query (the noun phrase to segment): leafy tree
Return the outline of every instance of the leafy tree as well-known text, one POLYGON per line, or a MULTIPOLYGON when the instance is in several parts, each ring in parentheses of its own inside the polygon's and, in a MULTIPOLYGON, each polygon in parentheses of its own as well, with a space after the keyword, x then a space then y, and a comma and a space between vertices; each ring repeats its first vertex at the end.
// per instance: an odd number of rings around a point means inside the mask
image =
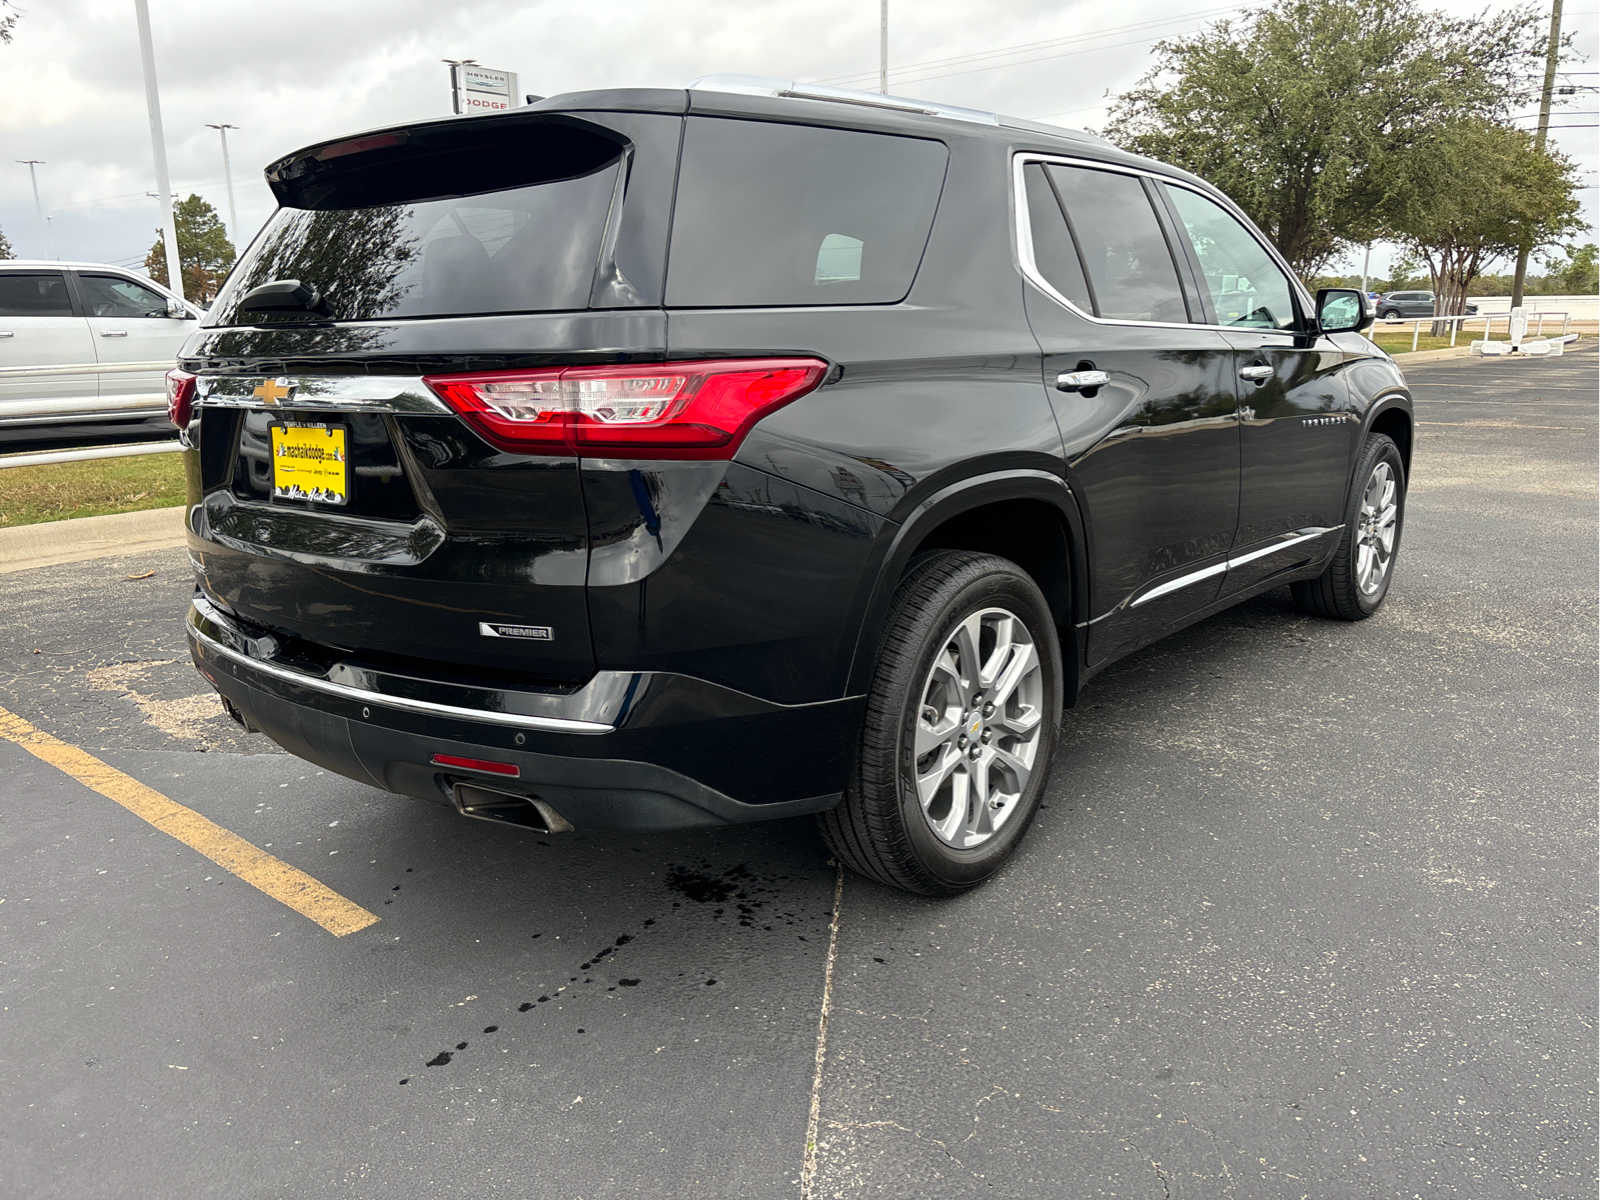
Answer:
POLYGON ((15 255, 12 247, 2 230, 0 232, 0 260, 13 259, 15 255))
POLYGON ((1391 266, 1389 279, 1380 290, 1386 292, 1401 290, 1416 290, 1426 287, 1429 280, 1419 261, 1411 255, 1403 253, 1395 259, 1391 266))
POLYGON ((0 0, 0 44, 12 42, 14 34, 14 28, 19 18, 20 14, 11 0, 0 0))
POLYGON ((1600 291, 1600 256, 1600 247, 1593 243, 1581 245, 1568 245, 1564 247, 1566 259, 1546 259, 1549 278, 1560 284, 1558 291, 1571 294, 1595 294, 1600 291))
POLYGON ((1216 22, 1198 33, 1157 43, 1154 68, 1112 105, 1108 135, 1129 149, 1187 168, 1223 188, 1243 207, 1301 273, 1314 272, 1347 245, 1366 242, 1381 231, 1397 157, 1405 155, 1443 121, 1465 115, 1508 115, 1532 96, 1546 41, 1545 27, 1527 6, 1461 19, 1425 8, 1416 0, 1279 0, 1249 16, 1216 22))
MULTIPOLYGON (((236 257, 235 249, 227 237, 223 222, 214 207, 198 195, 192 194, 175 205, 174 215, 185 296, 202 304, 212 299, 236 257)), ((164 241, 158 229, 156 239, 145 261, 145 270, 151 279, 166 280, 167 274, 164 241)))
POLYGON ((1531 133, 1488 120, 1467 118, 1443 124, 1394 161, 1398 171, 1387 220, 1390 233, 1428 265, 1439 314, 1462 313, 1468 288, 1489 262, 1515 254, 1525 237, 1537 248, 1580 226, 1574 167, 1563 156, 1537 149, 1531 133))

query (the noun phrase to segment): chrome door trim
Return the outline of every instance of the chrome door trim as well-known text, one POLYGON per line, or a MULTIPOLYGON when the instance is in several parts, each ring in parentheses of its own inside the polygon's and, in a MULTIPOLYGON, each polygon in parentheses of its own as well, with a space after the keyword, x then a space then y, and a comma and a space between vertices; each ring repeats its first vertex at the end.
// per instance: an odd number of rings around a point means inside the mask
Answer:
POLYGON ((1280 535, 1280 540, 1240 555, 1233 556, 1190 573, 1158 584, 1144 591, 1136 593, 1126 606, 1133 608, 1254 561, 1343 529, 1344 525, 1290 531, 1280 535))
POLYGON ((1135 608, 1161 597, 1203 581, 1228 571, 1229 563, 1226 559, 1180 577, 1164 582, 1136 595, 1127 607, 1135 608))
POLYGON ((414 712, 492 724, 576 734, 596 735, 615 732, 614 725, 577 719, 507 713, 445 704, 377 692, 338 683, 256 658, 229 647, 201 632, 191 624, 185 626, 188 636, 200 643, 210 652, 240 664, 250 669, 299 686, 345 699, 414 712))
POLYGON ((1330 532, 1341 530, 1343 526, 1322 527, 1281 535, 1286 539, 1238 556, 1229 558, 1228 565, 1230 570, 1234 568, 1314 539, 1319 538, 1330 532))
POLYGON ((448 415, 453 411, 416 376, 342 375, 201 375, 197 378, 195 404, 203 407, 271 410, 343 410, 379 413, 412 413, 448 415), (257 388, 270 381, 289 394, 270 402, 254 394, 257 388))

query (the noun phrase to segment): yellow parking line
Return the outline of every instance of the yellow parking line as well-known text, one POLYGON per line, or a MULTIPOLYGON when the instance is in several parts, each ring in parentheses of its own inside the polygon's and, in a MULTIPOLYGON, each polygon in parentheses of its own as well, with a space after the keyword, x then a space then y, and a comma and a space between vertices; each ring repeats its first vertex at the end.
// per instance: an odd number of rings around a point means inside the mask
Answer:
POLYGON ((76 747, 62 741, 0 707, 0 736, 135 814, 158 829, 216 862, 219 866, 340 938, 376 923, 379 918, 298 869, 269 854, 194 811, 174 801, 76 747))

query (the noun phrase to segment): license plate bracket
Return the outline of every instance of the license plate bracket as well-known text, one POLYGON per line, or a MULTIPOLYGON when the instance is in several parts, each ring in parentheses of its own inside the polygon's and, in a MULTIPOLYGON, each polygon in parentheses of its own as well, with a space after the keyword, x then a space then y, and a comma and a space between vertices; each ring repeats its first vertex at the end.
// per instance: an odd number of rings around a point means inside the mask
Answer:
POLYGON ((348 429, 344 425, 321 422, 281 422, 269 427, 272 458, 272 495, 274 499, 340 506, 348 505, 350 493, 350 475, 348 457, 348 429))

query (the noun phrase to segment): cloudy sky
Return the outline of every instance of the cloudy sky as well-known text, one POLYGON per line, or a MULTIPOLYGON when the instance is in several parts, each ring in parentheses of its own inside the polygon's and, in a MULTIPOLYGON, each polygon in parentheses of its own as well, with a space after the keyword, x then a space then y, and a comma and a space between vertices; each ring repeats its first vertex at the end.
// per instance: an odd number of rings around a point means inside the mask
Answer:
MULTIPOLYGON (((705 73, 748 73, 876 88, 878 0, 764 0, 739 4, 674 0, 544 0, 532 3, 418 0, 149 0, 173 190, 203 194, 226 217, 226 194, 217 135, 206 122, 228 122, 240 228, 234 237, 247 241, 272 209, 259 169, 276 155, 327 136, 449 112, 447 56, 519 72, 522 91, 543 94, 617 86, 680 86, 705 73)), ((0 49, 0 222, 18 255, 139 264, 158 223, 133 0, 12 0, 22 14, 12 44, 0 49), (46 159, 38 175, 49 230, 37 221, 24 158, 46 159)), ((1104 120, 1106 95, 1127 88, 1146 68, 1152 43, 1251 5, 1152 0, 1116 4, 1047 0, 891 0, 891 91, 1065 124, 1095 127, 1104 120), (1012 53, 975 60, 971 56, 1015 47, 1012 53)), ((1600 20, 1592 0, 1569 3, 1565 28, 1578 34, 1580 50, 1565 61, 1578 85, 1600 85, 1600 20)), ((1600 146, 1596 129, 1573 128, 1553 135, 1585 172, 1585 214, 1595 224, 1600 146)), ((1596 125, 1600 91, 1566 97, 1561 125, 1596 125)), ((1474 12, 1481 0, 1442 0, 1443 8, 1474 12)), ((1380 246, 1373 272, 1386 272, 1391 253, 1380 246)))

